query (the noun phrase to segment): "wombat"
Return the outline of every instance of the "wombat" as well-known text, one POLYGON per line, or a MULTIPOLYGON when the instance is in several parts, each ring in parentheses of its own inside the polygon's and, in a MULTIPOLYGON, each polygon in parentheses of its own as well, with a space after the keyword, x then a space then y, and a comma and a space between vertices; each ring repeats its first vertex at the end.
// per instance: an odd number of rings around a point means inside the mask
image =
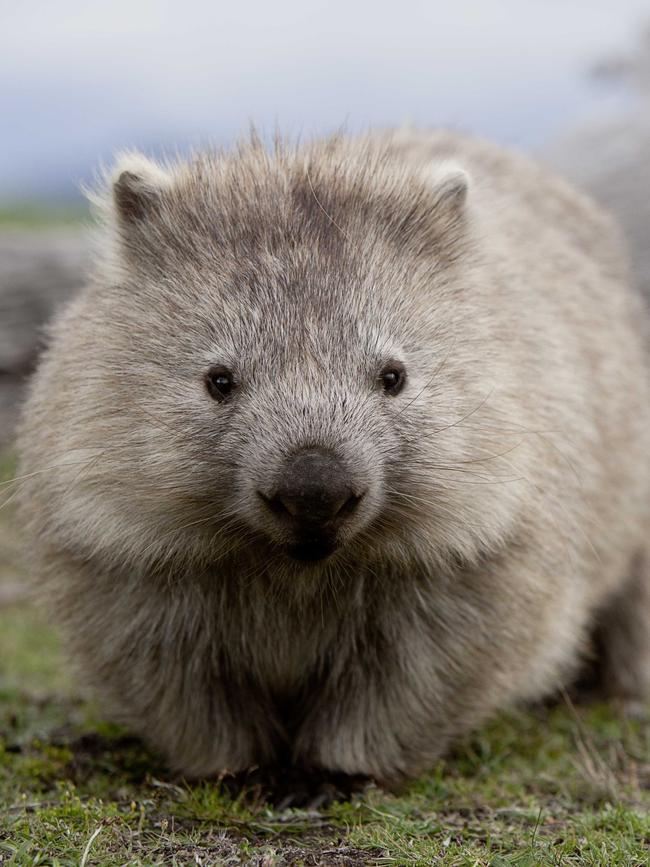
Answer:
POLYGON ((165 166, 133 153, 120 158, 101 201, 108 229, 92 281, 55 322, 28 401, 20 434, 22 515, 36 576, 81 668, 111 714, 160 749, 174 769, 193 778, 275 764, 366 776, 391 785, 430 767, 451 742, 499 709, 544 696, 571 682, 597 643, 607 692, 630 701, 646 696, 650 683, 650 411, 646 327, 614 225, 591 201, 522 156, 455 133, 399 131, 267 147, 254 136, 230 152, 211 152, 165 166))

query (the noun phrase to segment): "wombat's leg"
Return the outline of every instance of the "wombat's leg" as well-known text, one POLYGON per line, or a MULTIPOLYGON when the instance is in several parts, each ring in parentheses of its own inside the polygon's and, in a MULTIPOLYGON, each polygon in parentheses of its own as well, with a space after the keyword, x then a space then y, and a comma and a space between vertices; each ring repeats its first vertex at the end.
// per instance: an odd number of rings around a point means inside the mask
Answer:
POLYGON ((312 698, 309 712, 302 722, 294 740, 293 760, 297 765, 316 770, 370 777, 384 784, 394 783, 432 764, 448 745, 447 722, 456 716, 440 673, 431 661, 430 648, 423 646, 417 635, 398 628, 399 640, 388 646, 379 635, 362 647, 347 648, 333 666, 327 680, 312 698))
POLYGON ((596 632, 596 642, 601 657, 599 661, 599 673, 601 686, 607 696, 621 699, 627 703, 642 702, 650 697, 650 558, 645 552, 634 559, 629 579, 601 612, 596 632))
POLYGON ((255 694, 240 684, 231 683, 211 666, 191 657, 190 652, 181 650, 181 662, 159 645, 133 647, 131 656, 121 653, 92 662, 91 679, 110 714, 137 733, 152 746, 159 750, 173 769, 187 777, 195 778, 240 772, 273 757, 273 716, 255 694))
POLYGON ((536 559, 522 563, 521 557, 503 557, 452 580, 423 586, 417 611, 413 612, 412 598, 394 599, 373 621, 373 627, 349 636, 342 632, 331 662, 328 678, 315 698, 295 740, 295 761, 351 774, 364 774, 389 785, 431 767, 453 741, 481 723, 490 713, 511 703, 541 697, 555 687, 576 656, 587 618, 587 609, 573 603, 572 584, 558 573, 556 580, 539 581, 540 565, 536 559))
POLYGON ((189 777, 209 776, 226 772, 237 772, 273 758, 277 725, 273 711, 265 697, 241 676, 234 679, 216 645, 219 634, 202 595, 187 588, 180 593, 153 582, 123 580, 115 589, 119 576, 107 575, 63 556, 50 559, 54 581, 50 598, 56 599, 69 643, 89 686, 96 692, 105 711, 163 754, 171 768, 189 777))
POLYGON ((444 715, 441 708, 425 710, 427 699, 419 696, 396 677, 385 674, 382 680, 366 671, 363 677, 346 678, 321 696, 311 716, 306 719, 296 739, 294 754, 295 763, 311 769, 370 777, 385 785, 392 785, 432 764, 446 748, 449 740, 444 730, 444 715))
POLYGON ((163 751, 171 766, 186 777, 199 778, 244 772, 253 767, 273 760, 275 748, 272 713, 260 704, 257 697, 238 687, 212 682, 208 691, 200 691, 200 686, 191 694, 185 690, 167 700, 168 707, 164 709, 150 730, 140 728, 141 734, 163 751))

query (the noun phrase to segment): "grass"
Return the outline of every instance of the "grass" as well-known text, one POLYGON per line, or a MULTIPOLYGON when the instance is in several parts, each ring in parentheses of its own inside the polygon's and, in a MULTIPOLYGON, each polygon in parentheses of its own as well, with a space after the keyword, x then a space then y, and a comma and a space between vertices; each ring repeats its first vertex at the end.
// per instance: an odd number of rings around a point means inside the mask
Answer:
MULTIPOLYGON (((233 798, 217 780, 193 785, 170 776, 161 761, 130 735, 101 719, 90 698, 79 691, 47 617, 23 599, 0 607, 0 864, 25 865, 240 865, 413 865, 531 865, 647 865, 650 861, 650 724, 619 718, 614 708, 602 705, 574 708, 568 702, 503 716, 458 746, 456 752, 399 795, 372 788, 348 802, 338 802, 319 810, 274 810, 251 789, 233 798)), ((0 520, 0 552, 4 533, 10 537, 5 509, 0 520)), ((0 463, 0 472, 11 473, 11 462, 0 463)))
POLYGON ((11 228, 18 228, 37 229, 81 224, 88 216, 88 206, 83 202, 67 204, 63 203, 54 203, 49 205, 41 202, 18 202, 0 204, 0 230, 11 228))

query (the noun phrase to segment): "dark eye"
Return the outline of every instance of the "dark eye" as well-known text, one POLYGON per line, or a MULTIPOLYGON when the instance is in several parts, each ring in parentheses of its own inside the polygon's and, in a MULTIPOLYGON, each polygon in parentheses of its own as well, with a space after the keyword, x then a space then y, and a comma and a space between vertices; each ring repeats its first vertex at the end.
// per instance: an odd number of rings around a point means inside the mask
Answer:
POLYGON ((212 398, 220 402, 228 398, 234 387, 234 380, 232 372, 222 366, 214 366, 207 371, 204 380, 207 389, 212 398))
POLYGON ((406 381, 406 371, 402 363, 395 361, 391 361, 382 371, 380 378, 384 391, 392 396, 397 395, 402 389, 406 381))

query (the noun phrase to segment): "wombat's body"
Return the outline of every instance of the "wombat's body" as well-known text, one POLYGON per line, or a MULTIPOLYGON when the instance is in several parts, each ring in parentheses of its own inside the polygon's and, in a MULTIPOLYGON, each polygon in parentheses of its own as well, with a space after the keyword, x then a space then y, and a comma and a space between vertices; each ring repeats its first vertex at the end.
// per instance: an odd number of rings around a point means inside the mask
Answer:
POLYGON ((256 141, 231 155, 210 155, 166 171, 134 156, 119 167, 113 187, 113 245, 98 268, 96 280, 56 323, 21 428, 22 504, 37 574, 83 668, 114 714, 163 750, 175 768, 196 776, 281 760, 391 780, 427 768, 454 738, 501 707, 547 694, 574 675, 598 623, 609 691, 630 699, 644 695, 650 678, 649 467, 650 411, 644 324, 627 278, 615 229, 594 205, 528 161, 481 142, 446 134, 403 134, 356 141, 338 140, 267 154, 256 141))

